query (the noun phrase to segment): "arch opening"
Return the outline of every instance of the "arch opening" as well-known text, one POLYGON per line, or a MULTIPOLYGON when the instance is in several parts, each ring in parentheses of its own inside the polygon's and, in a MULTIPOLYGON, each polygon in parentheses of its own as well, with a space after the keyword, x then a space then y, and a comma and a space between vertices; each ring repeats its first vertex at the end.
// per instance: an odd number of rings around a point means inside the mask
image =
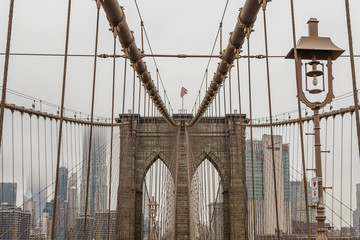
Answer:
POLYGON ((224 223, 223 190, 222 179, 216 167, 209 159, 205 158, 197 168, 191 180, 190 199, 190 211, 191 231, 192 239, 213 239, 220 240, 224 239, 224 223))
POLYGON ((151 165, 147 170, 143 180, 142 212, 142 235, 141 239, 174 239, 175 215, 175 184, 171 172, 164 162, 159 158, 153 160, 151 165))

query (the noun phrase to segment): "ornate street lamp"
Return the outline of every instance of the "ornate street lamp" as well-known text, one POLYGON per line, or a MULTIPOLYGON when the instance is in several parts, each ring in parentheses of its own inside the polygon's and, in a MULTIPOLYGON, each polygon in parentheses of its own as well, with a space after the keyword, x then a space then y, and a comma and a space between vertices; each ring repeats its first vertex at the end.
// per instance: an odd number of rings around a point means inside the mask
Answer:
POLYGON ((148 205, 149 205, 149 213, 151 220, 150 235, 150 239, 153 240, 155 239, 156 235, 156 231, 154 231, 154 227, 156 227, 155 222, 155 221, 157 214, 157 206, 158 208, 159 204, 157 204, 153 196, 151 201, 150 201, 148 205))
MULTIPOLYGON (((305 105, 313 110, 315 143, 316 176, 314 184, 318 186, 318 198, 312 201, 316 204, 317 210, 316 220, 318 221, 317 228, 318 233, 316 240, 328 239, 325 227, 325 222, 326 218, 325 213, 325 209, 323 201, 323 195, 321 158, 320 125, 319 110, 332 101, 334 97, 333 90, 332 60, 336 60, 344 51, 336 46, 329 37, 318 37, 318 20, 315 18, 311 18, 308 22, 309 33, 308 37, 301 37, 296 46, 297 52, 296 66, 297 76, 298 97, 305 105), (308 97, 312 98, 317 97, 322 94, 320 93, 326 94, 322 101, 317 100, 311 101, 308 97), (304 80, 302 78, 302 73, 303 65, 302 60, 311 60, 305 63, 305 76, 304 80), (327 78, 325 75, 324 61, 327 69, 327 78), (303 89, 303 81, 305 82, 305 93, 303 89)), ((287 54, 286 59, 295 59, 294 49, 291 49, 289 53, 287 54)))

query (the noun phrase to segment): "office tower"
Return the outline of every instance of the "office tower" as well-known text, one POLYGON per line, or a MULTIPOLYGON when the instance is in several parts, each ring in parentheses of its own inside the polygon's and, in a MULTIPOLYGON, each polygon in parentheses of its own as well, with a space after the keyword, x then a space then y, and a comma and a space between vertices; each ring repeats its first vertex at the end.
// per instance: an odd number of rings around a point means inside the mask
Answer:
POLYGON ((16 199, 17 187, 17 183, 7 182, 1 182, 0 185, 0 206, 7 205, 10 207, 16 207, 16 199))
MULTIPOLYGON (((72 239, 76 240, 80 240, 84 239, 84 226, 85 216, 82 215, 82 216, 76 218, 75 221, 76 222, 75 227, 75 237, 72 239)), ((88 216, 87 218, 87 222, 85 236, 86 234, 85 239, 92 239, 94 218, 88 216)))
POLYGON ((68 169, 65 167, 59 167, 59 174, 58 179, 59 177, 58 184, 57 195, 58 199, 68 200, 67 199, 67 195, 68 173, 68 169))
POLYGON ((73 173, 69 179, 69 183, 68 185, 69 189, 68 198, 68 213, 69 211, 68 218, 68 222, 69 234, 73 234, 75 230, 75 220, 78 216, 77 201, 78 203, 77 194, 77 174, 75 173, 73 173))
MULTIPOLYGON (((94 217, 95 212, 101 212, 107 210, 107 198, 108 194, 107 187, 107 178, 106 155, 106 146, 105 148, 106 138, 105 134, 104 129, 93 127, 91 150, 91 159, 90 172, 88 194, 88 202, 87 215, 94 217)), ((88 158, 89 150, 89 131, 85 131, 83 138, 83 162, 82 166, 81 187, 81 191, 80 195, 81 200, 80 205, 80 210, 81 214, 85 215, 85 204, 87 181, 88 158)))
MULTIPOLYGON (((291 221, 296 222, 305 222, 307 221, 306 216, 306 208, 305 195, 303 181, 291 181, 290 183, 291 195, 290 199, 291 203, 291 221)), ((315 220, 316 213, 316 209, 313 209, 309 208, 309 211, 310 223, 316 223, 316 218, 315 220)), ((308 197, 308 202, 310 206, 311 204, 311 185, 308 181, 307 187, 308 197)))
POLYGON ((358 234, 360 230, 360 198, 360 184, 356 184, 356 203, 357 209, 354 211, 353 216, 353 226, 357 231, 358 234))
POLYGON ((68 169, 65 167, 59 167, 58 185, 57 196, 57 207, 56 212, 55 235, 58 239, 63 240, 68 238, 68 204, 67 197, 68 187, 67 189, 68 181, 68 169))
POLYGON ((276 179, 276 183, 278 203, 279 223, 280 231, 287 233, 291 232, 290 211, 290 194, 289 171, 289 149, 288 145, 282 143, 282 136, 274 135, 274 147, 271 143, 271 135, 263 135, 261 140, 253 140, 253 159, 251 156, 251 148, 250 141, 246 141, 246 181, 248 193, 248 213, 250 217, 249 226, 249 232, 251 236, 254 223, 252 219, 254 208, 255 210, 255 218, 256 230, 258 234, 275 234, 276 226, 276 212, 274 190, 273 163, 272 158, 272 148, 274 151, 274 156, 276 179), (254 190, 255 200, 253 201, 252 172, 252 163, 254 167, 254 190))
MULTIPOLYGON (((94 235, 95 239, 107 239, 108 233, 108 217, 109 213, 108 211, 104 212, 99 212, 95 213, 95 231, 94 235)), ((110 239, 115 239, 115 231, 116 215, 116 211, 110 211, 110 239)))
POLYGON ((31 215, 29 212, 23 211, 19 208, 11 208, 5 207, 7 208, 0 208, 0 239, 30 239, 31 223, 31 215))
POLYGON ((31 228, 35 228, 36 224, 36 216, 35 212, 36 206, 36 202, 35 202, 31 199, 30 199, 25 202, 23 207, 24 211, 26 211, 30 213, 30 222, 31 228))

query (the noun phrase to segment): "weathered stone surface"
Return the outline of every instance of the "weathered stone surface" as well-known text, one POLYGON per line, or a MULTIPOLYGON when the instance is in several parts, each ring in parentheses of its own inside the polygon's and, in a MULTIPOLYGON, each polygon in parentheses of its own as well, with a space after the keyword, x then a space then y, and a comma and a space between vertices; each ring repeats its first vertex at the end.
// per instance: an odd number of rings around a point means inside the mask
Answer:
POLYGON ((175 115, 174 118, 182 124, 177 128, 171 127, 161 118, 141 118, 137 116, 131 121, 133 115, 126 115, 124 120, 130 122, 121 126, 121 138, 120 167, 117 212, 116 233, 117 239, 140 239, 143 225, 142 218, 142 185, 146 172, 159 157, 169 169, 171 173, 176 187, 175 192, 175 220, 174 239, 190 239, 190 190, 191 180, 198 166, 207 158, 218 171, 223 185, 224 231, 224 239, 247 239, 247 193, 245 181, 244 131, 237 122, 243 120, 244 116, 235 115, 219 118, 203 118, 195 127, 186 128, 185 123, 192 115, 175 115), (191 152, 191 158, 189 156, 189 148, 191 152))

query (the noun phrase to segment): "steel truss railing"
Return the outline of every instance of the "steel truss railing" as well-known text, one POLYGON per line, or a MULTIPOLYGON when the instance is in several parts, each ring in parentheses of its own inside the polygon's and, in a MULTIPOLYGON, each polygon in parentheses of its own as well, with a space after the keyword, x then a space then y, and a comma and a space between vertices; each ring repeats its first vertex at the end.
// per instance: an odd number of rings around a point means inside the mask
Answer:
MULTIPOLYGON (((338 110, 334 110, 330 112, 326 112, 322 113, 319 114, 320 119, 332 117, 334 117, 338 115, 343 115, 347 113, 351 113, 355 112, 355 106, 350 106, 346 108, 342 108, 338 110)), ((300 119, 292 119, 290 120, 275 122, 272 123, 273 126, 279 126, 297 123, 301 122, 300 121, 300 119)), ((251 125, 254 127, 270 127, 270 123, 262 123, 258 124, 254 123, 251 125)), ((313 116, 310 116, 306 117, 302 117, 301 120, 303 122, 310 121, 314 119, 314 117, 313 116)), ((246 124, 242 123, 243 126, 249 126, 249 124, 246 124)))

